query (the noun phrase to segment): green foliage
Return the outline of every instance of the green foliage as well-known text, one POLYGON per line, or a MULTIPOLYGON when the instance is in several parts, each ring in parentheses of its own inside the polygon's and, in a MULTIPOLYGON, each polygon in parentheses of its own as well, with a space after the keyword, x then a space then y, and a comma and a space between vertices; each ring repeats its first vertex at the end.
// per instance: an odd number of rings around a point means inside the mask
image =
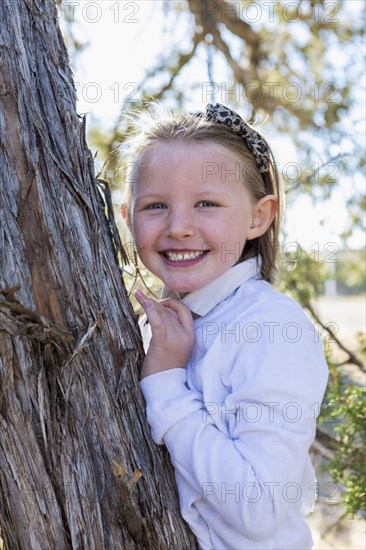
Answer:
POLYGON ((361 250, 332 250, 331 246, 325 257, 316 250, 306 251, 297 243, 290 243, 282 247, 282 259, 278 286, 281 291, 289 293, 305 307, 311 301, 323 294, 325 280, 335 278, 338 293, 347 295, 356 294, 362 295, 365 291, 366 272, 365 251, 361 250))
POLYGON ((280 266, 279 278, 277 286, 280 291, 292 295, 299 303, 305 307, 322 293, 324 283, 329 275, 329 269, 327 265, 321 261, 316 256, 304 250, 298 243, 294 243, 295 249, 292 251, 289 245, 285 245, 282 250, 282 260, 280 266))
POLYGON ((336 439, 333 445, 334 451, 334 458, 329 461, 328 468, 335 482, 344 485, 345 493, 343 499, 347 513, 353 517, 359 512, 365 512, 366 496, 366 478, 365 474, 366 464, 366 389, 355 385, 347 385, 334 365, 330 364, 331 382, 328 386, 326 397, 320 417, 320 422, 328 422, 335 421, 334 431, 336 435, 336 439))
POLYGON ((358 332, 357 336, 359 345, 360 353, 360 354, 363 358, 364 362, 366 358, 366 341, 365 334, 361 332, 358 332))
POLYGON ((335 265, 335 276, 337 283, 338 292, 345 294, 360 294, 365 293, 366 287, 366 271, 365 250, 351 251, 344 250, 339 255, 339 261, 335 265))
MULTIPOLYGON (((185 43, 185 51, 177 41, 172 27, 170 52, 163 51, 154 66, 148 69, 142 82, 138 87, 141 99, 156 98, 173 106, 190 106, 188 101, 198 84, 191 81, 189 70, 193 58, 210 59, 213 80, 217 87, 215 100, 228 103, 242 112, 247 108, 250 115, 273 139, 280 134, 289 138, 295 146, 296 154, 290 151, 285 162, 296 162, 302 167, 299 181, 291 181, 287 188, 289 192, 305 191, 318 199, 329 197, 342 179, 360 169, 363 163, 362 130, 358 125, 361 118, 357 106, 360 102, 360 84, 363 79, 362 47, 364 6, 359 2, 352 11, 347 1, 324 2, 320 0, 289 2, 257 3, 259 20, 254 22, 253 2, 247 1, 232 3, 230 9, 214 6, 215 2, 210 2, 206 13, 203 2, 165 2, 165 9, 176 15, 177 23, 186 28, 186 34, 196 46, 190 50, 185 43), (227 14, 235 8, 238 16, 230 18, 227 14), (192 22, 192 12, 196 20, 196 26, 192 22), (212 20, 207 14, 213 12, 212 20)), ((105 135, 106 148, 112 153, 125 138, 117 123, 110 135, 105 135)), ((360 218, 360 200, 353 200, 357 187, 353 186, 349 188, 349 199, 352 203, 353 216, 360 218)), ((118 157, 114 154, 108 158, 108 168, 114 169, 118 157)), ((203 86, 209 79, 203 70, 200 96, 204 97, 203 86)), ((134 106, 122 104, 120 123, 123 118, 123 111, 134 106)), ((101 146, 101 136, 90 136, 96 138, 96 145, 101 146)), ((281 173, 285 166, 279 166, 281 173)))

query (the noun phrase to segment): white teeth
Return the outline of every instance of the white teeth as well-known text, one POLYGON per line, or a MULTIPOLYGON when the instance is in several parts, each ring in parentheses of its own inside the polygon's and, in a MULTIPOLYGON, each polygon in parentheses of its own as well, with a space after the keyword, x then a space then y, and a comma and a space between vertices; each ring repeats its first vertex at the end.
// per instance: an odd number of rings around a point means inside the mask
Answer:
POLYGON ((171 261, 172 261, 192 260, 197 258, 202 255, 203 255, 204 251, 202 250, 200 251, 195 251, 184 253, 167 252, 165 253, 167 258, 171 261))

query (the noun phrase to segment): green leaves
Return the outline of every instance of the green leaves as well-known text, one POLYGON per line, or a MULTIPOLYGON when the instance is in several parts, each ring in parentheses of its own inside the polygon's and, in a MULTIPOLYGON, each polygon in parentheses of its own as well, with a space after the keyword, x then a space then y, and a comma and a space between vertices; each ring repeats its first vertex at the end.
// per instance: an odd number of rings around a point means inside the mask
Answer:
POLYGON ((331 378, 334 382, 329 385, 323 410, 319 420, 336 420, 334 430, 336 437, 334 444, 334 458, 329 462, 328 467, 334 481, 342 483, 345 491, 343 498, 347 513, 352 516, 361 511, 365 511, 366 495, 366 479, 365 475, 366 453, 366 443, 365 439, 366 427, 366 389, 355 385, 346 385, 336 368, 331 365, 331 378))

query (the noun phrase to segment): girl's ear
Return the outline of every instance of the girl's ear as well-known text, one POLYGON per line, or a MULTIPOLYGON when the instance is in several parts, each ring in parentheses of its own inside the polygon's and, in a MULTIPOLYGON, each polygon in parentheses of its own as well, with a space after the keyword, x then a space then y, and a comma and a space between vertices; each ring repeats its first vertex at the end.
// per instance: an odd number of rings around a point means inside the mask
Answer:
POLYGON ((126 203, 123 203, 121 206, 121 210, 122 216, 129 230, 131 230, 131 226, 129 212, 128 207, 126 203))
POLYGON ((249 230, 247 236, 247 240, 249 240, 262 236, 267 230, 270 226, 274 218, 278 211, 278 201, 275 195, 267 195, 258 201, 258 202, 254 207, 252 211, 252 222, 249 230))

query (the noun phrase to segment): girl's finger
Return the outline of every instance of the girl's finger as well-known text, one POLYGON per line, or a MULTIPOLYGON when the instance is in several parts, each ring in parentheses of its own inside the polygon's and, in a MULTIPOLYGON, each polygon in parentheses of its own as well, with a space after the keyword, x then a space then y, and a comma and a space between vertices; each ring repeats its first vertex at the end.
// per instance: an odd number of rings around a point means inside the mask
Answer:
POLYGON ((168 298, 161 301, 160 304, 167 308, 171 310, 176 314, 178 319, 182 326, 186 329, 190 329, 193 325, 193 319, 192 314, 188 307, 180 301, 173 298, 168 298))
POLYGON ((158 329, 163 327, 163 322, 161 318, 160 314, 158 310, 161 306, 156 302, 145 296, 143 292, 139 290, 136 290, 135 295, 136 298, 139 302, 143 308, 146 314, 148 320, 153 330, 154 329, 158 329))
MULTIPOLYGON (((139 302, 143 307, 145 311, 152 308, 153 306, 159 312, 164 315, 167 310, 167 308, 163 307, 163 301, 159 302, 156 301, 147 297, 143 292, 138 289, 138 290, 135 291, 135 296, 139 302)), ((173 312, 173 308, 169 308, 173 312)))
POLYGON ((151 301, 141 290, 137 289, 134 294, 139 303, 145 308, 146 307, 144 306, 149 307, 151 301))
POLYGON ((168 299, 158 302, 147 297, 143 292, 138 289, 135 293, 135 295, 139 302, 143 307, 154 334, 157 335, 157 331, 166 331, 165 323, 168 323, 169 327, 173 327, 173 321, 172 314, 183 329, 190 331, 193 329, 193 320, 190 310, 178 300, 168 299))

